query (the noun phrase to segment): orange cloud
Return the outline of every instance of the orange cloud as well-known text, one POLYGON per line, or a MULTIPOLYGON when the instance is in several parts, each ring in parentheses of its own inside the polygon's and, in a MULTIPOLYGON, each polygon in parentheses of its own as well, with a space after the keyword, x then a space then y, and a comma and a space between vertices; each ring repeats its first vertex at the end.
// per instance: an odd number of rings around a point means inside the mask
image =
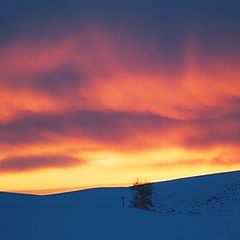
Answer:
POLYGON ((127 40, 117 41, 113 33, 102 29, 95 28, 55 41, 16 43, 0 50, 1 75, 1 105, 5 111, 29 110, 33 111, 44 110, 56 111, 56 109, 81 108, 106 108, 121 110, 149 111, 170 117, 185 118, 196 118, 203 110, 215 108, 222 109, 221 114, 228 109, 224 109, 225 101, 239 96, 239 66, 237 61, 233 64, 229 61, 212 56, 205 52, 200 54, 201 49, 191 50, 193 44, 187 47, 182 57, 181 70, 176 70, 176 63, 166 69, 164 57, 158 52, 154 54, 158 57, 158 70, 151 50, 149 47, 149 57, 147 50, 143 54, 139 48, 127 40), (154 67, 142 67, 143 63, 139 60, 142 56, 149 59, 148 64, 154 67), (17 99, 22 98, 21 104, 17 99))
POLYGON ((153 173, 152 180, 157 178, 161 168, 168 169, 172 177, 179 176, 186 171, 197 173, 225 170, 229 168, 239 166, 238 160, 232 160, 230 152, 222 156, 222 152, 231 147, 235 152, 240 143, 239 114, 240 106, 239 83, 240 67, 238 62, 201 50, 201 45, 196 43, 186 43, 177 59, 170 65, 166 63, 166 56, 160 51, 156 51, 149 46, 142 50, 140 46, 126 36, 116 37, 114 31, 101 28, 93 28, 53 40, 16 42, 0 48, 0 64, 1 68, 0 83, 1 87, 0 92, 0 144, 2 151, 0 157, 0 171, 14 177, 17 172, 22 186, 12 186, 5 184, 3 188, 22 189, 27 178, 34 180, 37 187, 43 173, 37 173, 33 170, 43 170, 48 173, 48 177, 55 176, 51 183, 45 183, 44 188, 72 187, 80 182, 84 186, 109 183, 105 176, 111 176, 111 183, 116 184, 122 176, 124 184, 132 182, 132 175, 149 175, 153 173), (60 186, 63 181, 51 168, 63 169, 71 166, 68 171, 76 176, 81 172, 81 178, 71 179, 66 186, 60 186), (100 169, 93 180, 90 175, 100 169), (183 152, 180 160, 178 155, 179 149, 183 152), (158 156, 166 157, 157 163, 158 156), (172 158, 171 151, 175 152, 172 158), (32 170, 36 175, 31 175, 32 170), (28 175, 23 174, 27 171, 28 175))

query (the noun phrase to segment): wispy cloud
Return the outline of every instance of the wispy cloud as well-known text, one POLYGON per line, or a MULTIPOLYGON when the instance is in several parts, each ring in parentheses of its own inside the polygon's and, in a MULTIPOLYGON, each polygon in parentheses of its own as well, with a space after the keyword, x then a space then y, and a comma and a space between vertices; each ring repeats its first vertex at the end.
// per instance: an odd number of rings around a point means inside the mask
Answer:
MULTIPOLYGON (((238 164, 238 160, 232 158, 231 152, 236 152, 240 144, 240 113, 240 80, 239 42, 240 4, 236 1, 226 0, 212 1, 172 1, 167 0, 155 1, 136 0, 108 1, 80 1, 70 0, 32 1, 27 4, 20 0, 1 0, 0 5, 0 134, 0 154, 1 172, 16 173, 29 173, 34 170, 73 166, 69 172, 80 171, 83 176, 91 182, 90 176, 100 165, 99 176, 109 174, 112 179, 127 172, 128 160, 133 167, 142 162, 147 166, 153 166, 155 158, 143 159, 142 155, 149 151, 169 151, 161 165, 172 171, 184 166, 192 171, 194 166, 201 166, 204 171, 210 171, 215 167, 221 170, 238 164), (119 171, 112 176, 106 166, 118 166, 119 171), (186 157, 178 158, 176 149, 182 149, 186 157), (79 170, 77 166, 83 163, 86 170, 79 170), (169 160, 172 151, 176 151, 173 159, 169 160), (196 165, 199 159, 203 159, 204 164, 196 165), (132 152, 140 154, 130 159, 132 152), (196 156, 189 154, 195 150, 196 156), (84 157, 76 158, 72 155, 84 157)), ((144 175, 147 171, 143 166, 139 173, 144 175)), ((63 186, 46 186, 46 188, 58 188, 63 186)), ((32 179, 41 179, 37 173, 32 179)), ((5 182, 0 175, 0 183, 5 182)))
POLYGON ((70 156, 58 155, 51 155, 37 156, 31 155, 33 156, 14 156, 6 158, 0 160, 0 172, 3 173, 15 173, 29 171, 36 170, 40 170, 46 168, 62 168, 78 166, 79 166, 86 162, 82 159, 80 159, 74 158, 70 156))

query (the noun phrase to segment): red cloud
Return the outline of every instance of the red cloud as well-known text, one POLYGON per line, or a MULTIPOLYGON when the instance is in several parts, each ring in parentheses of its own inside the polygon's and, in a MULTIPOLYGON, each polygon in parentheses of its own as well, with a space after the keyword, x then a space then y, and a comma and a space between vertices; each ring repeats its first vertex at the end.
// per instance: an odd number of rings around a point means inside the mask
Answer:
POLYGON ((212 146, 240 144, 239 113, 233 113, 213 118, 204 118, 193 120, 178 120, 151 113, 142 113, 130 111, 128 112, 105 110, 73 110, 59 113, 43 112, 38 113, 24 112, 7 123, 0 124, 0 143, 2 146, 21 145, 29 145, 39 143, 53 143, 58 141, 58 139, 67 139, 66 144, 69 139, 74 139, 81 142, 85 141, 95 143, 106 148, 126 149, 133 150, 145 147, 155 147, 171 146, 187 148, 207 148, 212 146))

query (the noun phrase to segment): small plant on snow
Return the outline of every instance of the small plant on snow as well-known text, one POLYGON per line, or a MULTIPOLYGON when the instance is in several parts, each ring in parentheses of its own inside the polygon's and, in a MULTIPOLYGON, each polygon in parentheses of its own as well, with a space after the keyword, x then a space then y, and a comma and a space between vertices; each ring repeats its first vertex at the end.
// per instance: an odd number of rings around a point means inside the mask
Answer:
POLYGON ((139 209, 147 210, 151 210, 151 209, 153 206, 153 202, 152 197, 154 192, 152 183, 143 183, 141 182, 137 179, 134 183, 131 189, 131 190, 135 191, 132 202, 131 203, 132 207, 139 209))

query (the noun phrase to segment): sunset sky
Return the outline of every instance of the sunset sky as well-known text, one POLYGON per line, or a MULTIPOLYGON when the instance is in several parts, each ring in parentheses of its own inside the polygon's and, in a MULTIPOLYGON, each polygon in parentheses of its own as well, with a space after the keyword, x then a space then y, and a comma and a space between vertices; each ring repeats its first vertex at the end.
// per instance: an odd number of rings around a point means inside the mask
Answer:
POLYGON ((0 191, 15 191, 37 193, 43 193, 102 186, 129 185, 137 178, 150 181, 156 181, 217 172, 236 170, 240 167, 240 2, 235 0, 59 0, 0 0, 0 191))

